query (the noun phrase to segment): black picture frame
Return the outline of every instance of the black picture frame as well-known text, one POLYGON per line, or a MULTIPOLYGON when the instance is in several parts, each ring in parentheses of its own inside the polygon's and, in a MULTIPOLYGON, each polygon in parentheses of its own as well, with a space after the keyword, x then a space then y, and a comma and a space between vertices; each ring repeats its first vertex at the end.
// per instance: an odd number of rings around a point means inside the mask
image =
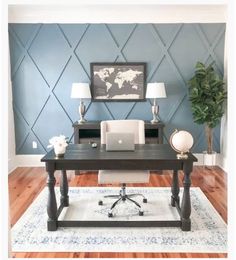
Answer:
POLYGON ((95 101, 145 101, 146 81, 146 63, 142 62, 111 63, 105 62, 96 62, 90 63, 91 81, 91 86, 92 100, 95 101))

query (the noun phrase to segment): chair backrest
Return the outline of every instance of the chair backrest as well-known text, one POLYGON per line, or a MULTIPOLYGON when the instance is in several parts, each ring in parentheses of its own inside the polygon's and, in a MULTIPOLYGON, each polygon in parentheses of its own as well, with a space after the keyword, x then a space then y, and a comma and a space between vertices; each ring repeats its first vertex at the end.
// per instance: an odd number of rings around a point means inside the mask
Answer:
POLYGON ((102 121, 101 124, 101 144, 106 144, 106 133, 109 132, 131 133, 134 133, 135 137, 135 141, 134 139, 135 144, 144 144, 145 142, 145 134, 144 121, 142 120, 110 120, 106 121, 102 121))

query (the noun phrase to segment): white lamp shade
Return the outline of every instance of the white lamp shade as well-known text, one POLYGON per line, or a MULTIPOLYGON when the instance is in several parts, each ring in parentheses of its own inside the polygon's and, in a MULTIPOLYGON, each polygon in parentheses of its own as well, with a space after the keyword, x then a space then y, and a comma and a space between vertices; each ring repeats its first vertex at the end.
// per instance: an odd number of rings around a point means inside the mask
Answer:
POLYGON ((148 83, 147 85, 146 98, 164 98, 168 97, 166 95, 165 87, 164 83, 148 83))
POLYGON ((78 98, 89 99, 91 98, 91 94, 89 84, 87 83, 73 83, 72 85, 71 94, 71 98, 78 98))

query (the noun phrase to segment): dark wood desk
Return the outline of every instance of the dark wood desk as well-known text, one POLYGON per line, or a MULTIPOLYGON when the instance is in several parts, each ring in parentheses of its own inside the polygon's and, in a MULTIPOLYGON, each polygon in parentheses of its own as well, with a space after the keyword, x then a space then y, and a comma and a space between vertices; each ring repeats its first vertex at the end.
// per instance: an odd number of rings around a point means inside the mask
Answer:
POLYGON ((72 144, 67 147, 67 150, 63 158, 56 158, 53 149, 43 157, 40 161, 45 162, 48 175, 47 185, 49 190, 47 203, 48 223, 48 231, 56 231, 58 227, 86 226, 95 227, 128 226, 142 227, 149 226, 155 227, 162 226, 180 227, 184 231, 191 231, 191 222, 190 218, 191 210, 190 192, 191 180, 190 175, 192 171, 193 163, 198 160, 190 153, 188 159, 180 160, 176 158, 176 153, 168 144, 154 144, 136 145, 134 152, 105 152, 105 145, 93 148, 88 144, 72 144), (176 207, 180 216, 180 220, 175 220, 169 221, 165 220, 161 221, 81 221, 73 221, 57 220, 63 208, 69 206, 68 185, 66 170, 82 170, 88 170, 112 169, 143 170, 173 170, 171 193, 171 205, 176 207), (54 174, 55 170, 61 170, 61 177, 60 188, 61 196, 59 209, 57 206, 54 187, 55 185, 55 179, 54 174), (180 205, 178 175, 178 170, 184 171, 184 182, 183 180, 184 189, 181 203, 180 205))

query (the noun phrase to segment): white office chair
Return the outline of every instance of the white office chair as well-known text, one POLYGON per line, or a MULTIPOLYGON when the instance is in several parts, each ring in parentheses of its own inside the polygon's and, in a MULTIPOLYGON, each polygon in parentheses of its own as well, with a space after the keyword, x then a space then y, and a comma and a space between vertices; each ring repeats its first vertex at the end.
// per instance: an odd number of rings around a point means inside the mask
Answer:
MULTIPOLYGON (((112 205, 108 213, 108 217, 113 217, 113 210, 116 205, 122 201, 126 201, 127 200, 133 203, 138 207, 140 217, 144 214, 140 204, 132 199, 130 198, 137 196, 143 196, 143 202, 147 204, 147 199, 141 194, 126 194, 126 183, 148 183, 150 174, 149 171, 141 170, 99 170, 98 177, 98 184, 104 184, 121 183, 122 185, 119 195, 108 195, 103 198, 115 198, 117 199, 112 205)), ((119 132, 124 133, 129 132, 134 133, 135 139, 135 144, 145 144, 145 138, 144 121, 140 120, 111 120, 107 121, 101 121, 101 144, 106 144, 106 132, 119 132)), ((99 200, 99 205, 103 205, 103 200, 99 200)))

